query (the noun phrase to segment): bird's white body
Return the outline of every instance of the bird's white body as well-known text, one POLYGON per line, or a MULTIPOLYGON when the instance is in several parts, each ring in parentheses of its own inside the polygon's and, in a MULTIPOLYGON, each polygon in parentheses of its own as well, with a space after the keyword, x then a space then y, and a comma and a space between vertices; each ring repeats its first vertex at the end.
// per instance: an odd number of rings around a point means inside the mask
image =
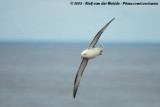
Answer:
POLYGON ((102 43, 99 47, 87 49, 85 50, 81 53, 81 57, 84 58, 91 59, 96 57, 97 56, 101 55, 101 54, 103 50, 103 46, 102 43))

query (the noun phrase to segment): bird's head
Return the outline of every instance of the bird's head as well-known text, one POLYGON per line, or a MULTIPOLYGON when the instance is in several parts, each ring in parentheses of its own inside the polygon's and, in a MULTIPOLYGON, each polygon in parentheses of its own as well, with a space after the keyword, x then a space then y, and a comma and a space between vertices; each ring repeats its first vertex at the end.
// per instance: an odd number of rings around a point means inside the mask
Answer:
POLYGON ((87 49, 85 50, 81 53, 81 59, 84 58, 86 58, 88 53, 88 50, 87 49))

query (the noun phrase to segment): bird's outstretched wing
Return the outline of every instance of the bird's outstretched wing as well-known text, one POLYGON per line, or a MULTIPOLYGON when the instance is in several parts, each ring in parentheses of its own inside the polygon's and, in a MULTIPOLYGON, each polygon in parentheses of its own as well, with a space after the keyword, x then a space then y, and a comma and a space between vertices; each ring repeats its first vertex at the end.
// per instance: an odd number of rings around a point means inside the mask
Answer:
POLYGON ((97 34, 92 41, 89 47, 89 49, 95 47, 95 46, 101 35, 108 26, 115 18, 114 18, 104 26, 97 34))
POLYGON ((73 96, 75 98, 78 88, 79 84, 80 84, 80 80, 84 70, 88 62, 88 59, 84 58, 83 59, 81 62, 80 66, 76 75, 74 83, 73 96))

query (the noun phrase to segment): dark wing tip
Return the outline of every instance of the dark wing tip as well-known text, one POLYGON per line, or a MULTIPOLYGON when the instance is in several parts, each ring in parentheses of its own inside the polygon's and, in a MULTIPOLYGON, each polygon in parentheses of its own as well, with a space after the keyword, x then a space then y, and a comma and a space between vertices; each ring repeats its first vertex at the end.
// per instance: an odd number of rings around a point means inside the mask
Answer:
POLYGON ((76 93, 75 91, 73 94, 73 98, 75 99, 76 93))
POLYGON ((73 91, 73 96, 74 100, 78 89, 78 88, 76 84, 77 80, 76 82, 78 76, 78 72, 75 78, 73 91))
POLYGON ((116 18, 114 17, 112 20, 114 20, 116 18))
MULTIPOLYGON (((80 82, 80 80, 77 80, 74 85, 73 92, 73 97, 75 100, 76 95, 80 82)), ((79 76, 76 76, 76 80, 78 77, 79 76)))
POLYGON ((115 17, 107 24, 109 25, 115 18, 115 17))
POLYGON ((73 98, 75 99, 77 91, 77 88, 79 87, 74 86, 73 93, 73 98))

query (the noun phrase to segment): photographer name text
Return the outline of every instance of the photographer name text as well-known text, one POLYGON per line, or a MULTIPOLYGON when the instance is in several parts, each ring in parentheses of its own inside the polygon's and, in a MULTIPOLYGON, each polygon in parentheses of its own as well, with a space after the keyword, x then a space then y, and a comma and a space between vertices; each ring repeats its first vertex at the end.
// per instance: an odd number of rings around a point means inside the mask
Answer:
POLYGON ((102 5, 158 5, 158 2, 109 2, 111 1, 103 2, 105 1, 101 2, 89 2, 85 1, 87 2, 70 2, 70 5, 78 5, 76 6, 80 5, 93 6, 97 5, 96 6, 100 5, 104 6, 102 5))

